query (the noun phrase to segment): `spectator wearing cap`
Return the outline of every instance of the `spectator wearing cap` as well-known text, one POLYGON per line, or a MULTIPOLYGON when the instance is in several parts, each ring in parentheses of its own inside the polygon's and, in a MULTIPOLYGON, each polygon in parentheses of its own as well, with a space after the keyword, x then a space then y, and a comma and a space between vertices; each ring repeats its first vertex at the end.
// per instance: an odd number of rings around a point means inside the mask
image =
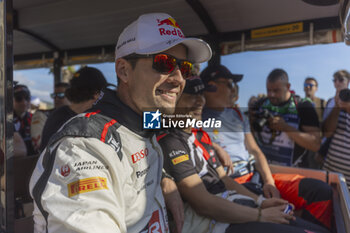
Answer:
MULTIPOLYGON (((330 222, 331 206, 328 202, 331 198, 331 189, 326 183, 312 179, 305 179, 299 175, 284 176, 284 174, 272 174, 265 155, 257 144, 250 130, 249 122, 246 116, 238 109, 231 107, 232 95, 234 95, 232 86, 227 85, 217 86, 217 92, 214 99, 211 92, 205 92, 206 101, 211 101, 203 111, 203 119, 214 118, 222 121, 222 127, 208 131, 212 141, 220 145, 230 156, 233 162, 235 172, 232 176, 237 182, 242 183, 248 188, 257 194, 261 194, 268 198, 281 196, 285 199, 294 204, 299 211, 302 211, 302 216, 311 221, 325 226, 330 227, 330 222), (305 188, 305 184, 312 186, 314 189, 305 188), (225 100, 228 107, 224 107, 225 100), (215 108, 216 104, 222 108, 215 108), (308 204, 303 202, 308 199, 308 204), (319 202, 319 200, 325 200, 325 202, 319 202), (316 208, 311 210, 312 205, 316 208), (261 176, 262 183, 259 182, 261 176)), ((227 80, 226 83, 234 83, 235 77, 226 67, 220 66, 216 67, 208 67, 201 73, 201 77, 205 83, 215 85, 215 82, 227 80)))
POLYGON ((264 155, 257 145, 254 138, 251 133, 249 121, 247 117, 243 114, 239 108, 232 108, 232 101, 235 97, 235 92, 234 83, 240 81, 244 75, 237 75, 233 74, 224 66, 220 65, 206 68, 201 74, 202 79, 206 85, 214 85, 217 87, 217 91, 212 93, 205 91, 205 95, 207 103, 203 111, 203 119, 214 118, 222 121, 222 127, 218 129, 214 129, 209 132, 213 142, 221 146, 230 156, 231 160, 236 167, 235 170, 235 176, 240 176, 250 173, 249 169, 242 169, 240 161, 245 161, 246 166, 249 161, 252 161, 250 154, 254 156, 257 165, 256 167, 262 176, 264 183, 263 191, 266 197, 280 197, 279 191, 276 188, 268 164, 264 155))
POLYGON ((13 124, 14 122, 14 131, 20 134, 26 146, 27 150, 27 155, 33 155, 36 153, 32 144, 31 137, 31 128, 32 114, 29 112, 31 95, 29 90, 27 86, 19 84, 14 86, 14 99, 13 103, 14 113, 13 124))
POLYGON ((98 69, 90 67, 84 67, 79 70, 75 73, 70 81, 70 86, 66 90, 63 96, 67 97, 70 104, 61 106, 50 114, 45 124, 42 135, 42 141, 40 147, 40 152, 44 149, 49 141, 52 135, 57 132, 66 121, 78 114, 84 112, 92 107, 93 103, 97 101, 103 88, 107 87, 107 82, 104 76, 98 69))
POLYGON ((47 120, 49 115, 55 110, 63 106, 69 105, 70 104, 65 94, 66 89, 69 87, 69 84, 64 82, 59 82, 55 84, 54 88, 54 92, 50 94, 51 97, 54 101, 54 107, 53 109, 45 110, 40 109, 33 114, 32 119, 31 132, 33 147, 38 151, 41 145, 43 129, 47 120))

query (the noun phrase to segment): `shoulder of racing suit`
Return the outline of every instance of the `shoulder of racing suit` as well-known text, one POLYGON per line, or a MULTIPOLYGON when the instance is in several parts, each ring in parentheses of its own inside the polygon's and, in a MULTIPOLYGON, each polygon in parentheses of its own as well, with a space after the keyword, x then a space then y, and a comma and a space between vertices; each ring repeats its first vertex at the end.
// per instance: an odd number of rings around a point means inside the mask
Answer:
POLYGON ((52 136, 47 146, 50 147, 60 140, 65 137, 78 137, 95 138, 111 146, 117 153, 120 160, 122 159, 122 154, 120 149, 121 145, 120 144, 121 142, 119 134, 117 131, 120 126, 121 126, 116 120, 101 114, 99 114, 99 110, 95 112, 92 112, 80 114, 67 122, 62 128, 62 129, 52 136), (113 141, 109 140, 111 138, 115 139, 113 141), (117 141, 118 146, 115 145, 117 141))

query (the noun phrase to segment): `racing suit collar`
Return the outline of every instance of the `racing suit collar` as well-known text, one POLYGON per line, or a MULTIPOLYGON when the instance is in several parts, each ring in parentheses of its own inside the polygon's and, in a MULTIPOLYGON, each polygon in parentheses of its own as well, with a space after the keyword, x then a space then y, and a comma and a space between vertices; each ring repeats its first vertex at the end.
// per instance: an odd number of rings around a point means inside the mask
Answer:
POLYGON ((116 120, 122 125, 126 127, 130 130, 139 135, 143 137, 150 137, 154 135, 154 131, 150 130, 143 130, 143 121, 142 116, 138 114, 134 111, 128 106, 123 103, 117 95, 116 91, 109 89, 104 89, 102 92, 101 98, 92 109, 92 111, 100 110, 102 115, 104 115, 116 120))

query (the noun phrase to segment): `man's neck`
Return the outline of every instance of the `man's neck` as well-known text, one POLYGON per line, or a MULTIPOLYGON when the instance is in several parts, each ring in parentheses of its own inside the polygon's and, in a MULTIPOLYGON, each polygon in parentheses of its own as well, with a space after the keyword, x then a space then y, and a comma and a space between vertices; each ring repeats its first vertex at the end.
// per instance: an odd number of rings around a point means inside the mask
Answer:
POLYGON ((184 132, 191 134, 192 133, 192 129, 193 128, 190 127, 182 129, 184 132))
POLYGON ((139 115, 142 116, 142 112, 137 109, 135 104, 132 101, 132 99, 129 94, 127 90, 127 88, 118 88, 116 92, 116 94, 120 100, 120 101, 126 105, 139 115))
POLYGON ((21 118, 21 119, 25 116, 26 112, 16 112, 15 110, 15 115, 16 113, 17 117, 21 118))
POLYGON ((209 106, 210 105, 205 105, 205 108, 212 110, 214 110, 220 112, 224 111, 226 109, 223 107, 216 107, 211 105, 209 106))
POLYGON ((306 97, 311 99, 313 102, 316 98, 316 96, 315 95, 306 95, 306 97))
POLYGON ((92 102, 95 100, 90 100, 80 103, 71 103, 69 106, 70 109, 76 113, 79 114, 84 112, 90 108, 91 108, 92 104, 92 102))

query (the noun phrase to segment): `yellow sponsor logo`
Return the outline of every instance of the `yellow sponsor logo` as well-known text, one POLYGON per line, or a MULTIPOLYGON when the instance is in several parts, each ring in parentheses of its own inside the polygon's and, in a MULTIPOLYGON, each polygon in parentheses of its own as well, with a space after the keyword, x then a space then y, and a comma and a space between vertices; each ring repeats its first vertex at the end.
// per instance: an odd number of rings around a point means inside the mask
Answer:
POLYGON ((302 22, 298 22, 298 23, 287 24, 278 26, 268 27, 259 29, 251 30, 251 37, 252 39, 259 38, 275 36, 294 33, 301 32, 303 32, 303 24, 302 22))
POLYGON ((67 185, 68 187, 68 193, 69 197, 75 196, 75 195, 89 192, 99 190, 106 189, 108 190, 107 184, 107 180, 106 178, 98 177, 90 177, 92 178, 88 178, 76 181, 71 183, 67 185))
POLYGON ((182 162, 189 160, 189 158, 188 154, 184 154, 186 155, 182 155, 176 158, 172 159, 172 163, 175 165, 176 165, 182 162))

